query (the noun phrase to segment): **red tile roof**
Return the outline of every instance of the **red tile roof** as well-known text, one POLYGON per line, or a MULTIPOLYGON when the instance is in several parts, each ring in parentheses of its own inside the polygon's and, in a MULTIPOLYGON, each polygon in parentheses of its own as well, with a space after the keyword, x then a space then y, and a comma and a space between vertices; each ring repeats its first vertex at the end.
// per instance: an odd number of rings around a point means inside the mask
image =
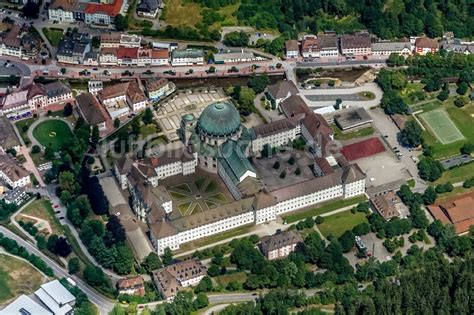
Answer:
POLYGON ((105 14, 111 17, 114 17, 118 15, 122 6, 123 0, 115 0, 115 2, 110 4, 101 4, 89 3, 85 9, 85 13, 92 14, 98 13, 105 14))
POLYGON ((117 53, 117 58, 119 59, 128 58, 133 59, 137 59, 138 57, 138 48, 133 48, 119 47, 117 53))
POLYGON ((469 227, 474 224, 474 200, 472 196, 468 195, 465 195, 451 201, 440 204, 428 206, 428 208, 431 213, 435 218, 440 220, 441 222, 445 224, 449 223, 454 225, 457 234, 461 234, 469 231, 469 227))
POLYGON ((157 50, 152 50, 152 58, 155 59, 168 59, 169 55, 169 53, 167 49, 155 49, 157 50))

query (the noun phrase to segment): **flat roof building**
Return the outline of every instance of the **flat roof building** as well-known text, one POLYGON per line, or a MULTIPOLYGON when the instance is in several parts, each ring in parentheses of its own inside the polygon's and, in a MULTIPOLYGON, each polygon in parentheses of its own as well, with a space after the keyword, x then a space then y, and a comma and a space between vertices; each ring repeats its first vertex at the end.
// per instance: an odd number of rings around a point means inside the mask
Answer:
POLYGON ((345 132, 352 131, 357 129, 364 128, 370 126, 373 120, 367 113, 364 108, 355 108, 357 109, 352 109, 338 113, 338 114, 334 115, 334 119, 338 127, 345 132))

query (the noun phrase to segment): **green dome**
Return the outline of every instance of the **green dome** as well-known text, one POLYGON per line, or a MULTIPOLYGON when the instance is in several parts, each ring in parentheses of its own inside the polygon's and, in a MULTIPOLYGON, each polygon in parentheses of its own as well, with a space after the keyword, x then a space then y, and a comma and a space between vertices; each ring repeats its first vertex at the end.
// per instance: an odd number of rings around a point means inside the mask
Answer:
POLYGON ((232 134, 236 132, 240 127, 240 117, 239 113, 235 107, 231 104, 225 103, 215 103, 206 107, 201 114, 198 121, 198 125, 199 129, 205 133, 215 136, 224 136, 232 134))

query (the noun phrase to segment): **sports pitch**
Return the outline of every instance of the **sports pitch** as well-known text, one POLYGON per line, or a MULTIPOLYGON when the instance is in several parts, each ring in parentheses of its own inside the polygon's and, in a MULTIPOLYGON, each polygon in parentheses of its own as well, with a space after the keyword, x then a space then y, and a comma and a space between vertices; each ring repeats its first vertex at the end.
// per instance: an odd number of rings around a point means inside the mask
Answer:
POLYGON ((422 114, 420 116, 423 120, 430 131, 442 144, 447 144, 462 140, 464 139, 464 137, 445 111, 440 109, 430 111, 422 114))

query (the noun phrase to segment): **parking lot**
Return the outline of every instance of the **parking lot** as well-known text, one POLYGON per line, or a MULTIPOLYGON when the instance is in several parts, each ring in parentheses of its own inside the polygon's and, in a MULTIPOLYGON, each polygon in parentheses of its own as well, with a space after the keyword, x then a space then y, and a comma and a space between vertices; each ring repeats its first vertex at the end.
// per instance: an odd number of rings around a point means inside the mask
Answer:
MULTIPOLYGON (((383 240, 376 237, 375 233, 369 233, 369 234, 361 236, 362 241, 370 252, 371 252, 373 257, 382 262, 390 260, 394 253, 389 253, 383 245, 383 240)), ((357 250, 354 246, 354 249, 344 255, 349 261, 351 265, 355 267, 356 264, 362 260, 356 257, 357 250)), ((413 245, 408 239, 410 234, 403 235, 404 239, 404 246, 397 249, 404 255, 405 255, 408 249, 413 245)), ((416 245, 424 250, 427 250, 435 245, 435 241, 432 237, 428 235, 430 241, 430 245, 423 242, 416 242, 416 245)))

